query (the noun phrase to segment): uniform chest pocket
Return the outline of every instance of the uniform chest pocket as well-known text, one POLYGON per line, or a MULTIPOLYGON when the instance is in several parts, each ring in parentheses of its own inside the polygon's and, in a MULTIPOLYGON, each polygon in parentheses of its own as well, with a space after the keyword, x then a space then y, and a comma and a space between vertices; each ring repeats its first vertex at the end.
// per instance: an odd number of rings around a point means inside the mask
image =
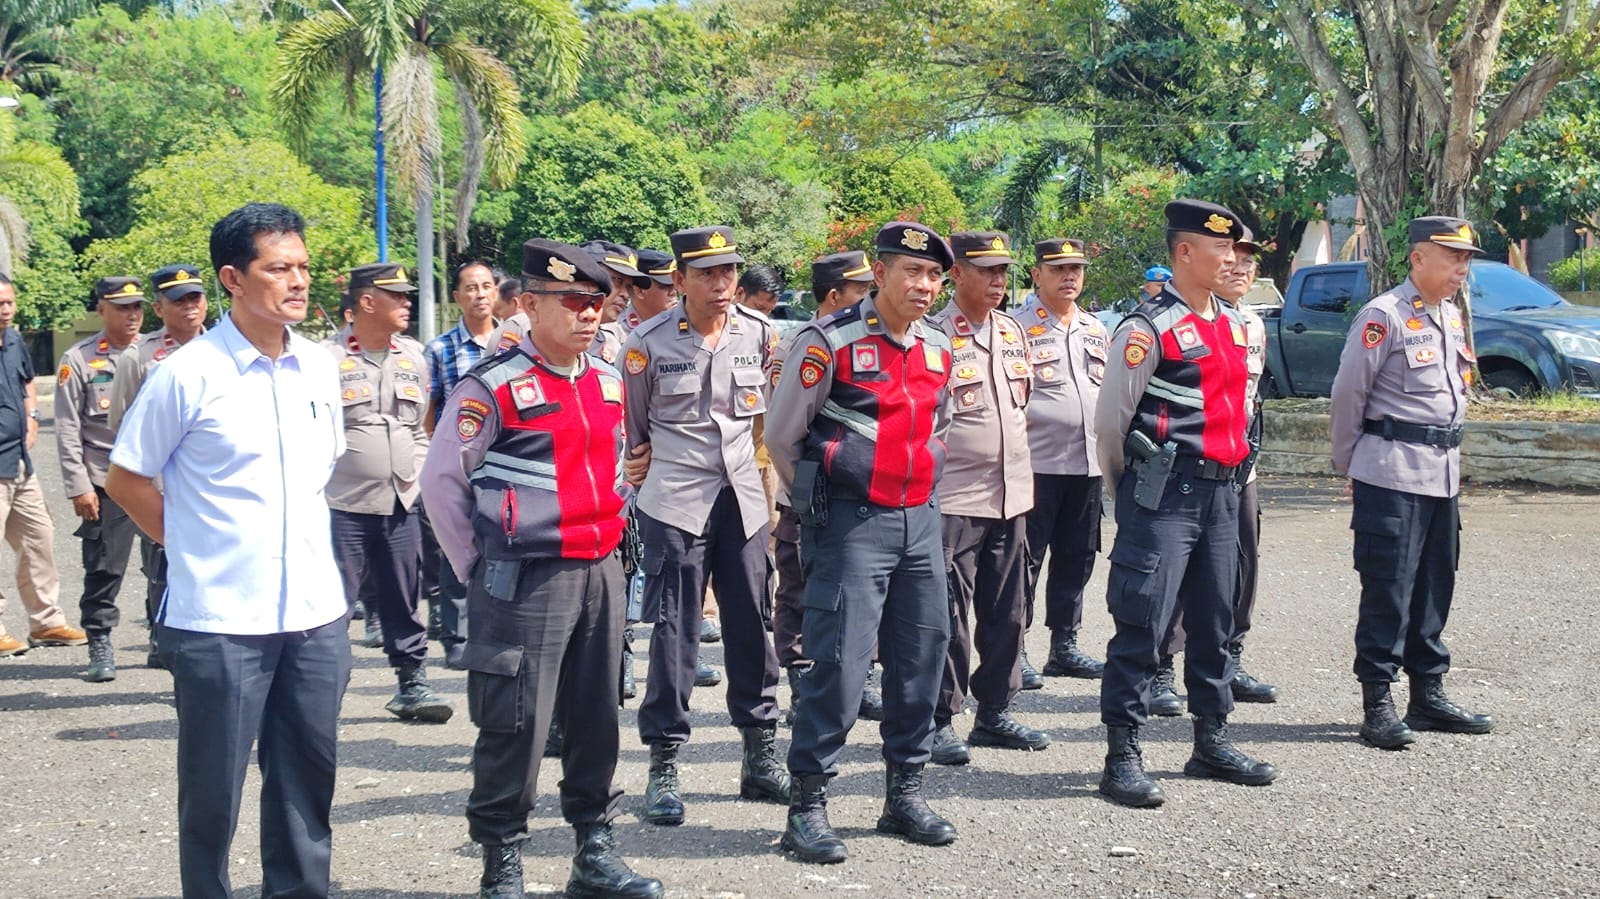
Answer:
POLYGON ((766 411, 764 388, 766 379, 761 368, 747 366, 734 368, 732 372, 733 388, 733 414, 737 417, 750 417, 766 411))
POLYGON ((952 387, 953 405, 954 414, 961 415, 979 412, 989 406, 989 393, 985 383, 982 379, 960 383, 952 387))
POLYGON ((1096 385, 1102 384, 1106 367, 1106 355, 1103 347, 1085 346, 1085 370, 1091 382, 1096 385))
POLYGON ((83 413, 86 417, 95 418, 102 418, 108 415, 111 394, 112 380, 109 376, 103 378, 97 375, 87 386, 87 399, 83 413))
POLYGON ((425 397, 422 389, 417 381, 397 381, 394 386, 397 401, 396 414, 400 422, 406 424, 414 424, 420 421, 425 397))
POLYGON ((1440 350, 1434 346, 1406 347, 1406 367, 1403 378, 1404 387, 1407 393, 1430 393, 1443 391, 1447 389, 1444 366, 1440 359, 1440 350))
POLYGON ((352 377, 342 379, 340 396, 342 404, 348 412, 351 408, 371 401, 374 396, 374 389, 372 383, 363 374, 352 377))
POLYGON ((659 376, 659 407, 657 415, 661 421, 678 423, 699 421, 701 417, 700 405, 701 379, 697 372, 686 372, 659 376))

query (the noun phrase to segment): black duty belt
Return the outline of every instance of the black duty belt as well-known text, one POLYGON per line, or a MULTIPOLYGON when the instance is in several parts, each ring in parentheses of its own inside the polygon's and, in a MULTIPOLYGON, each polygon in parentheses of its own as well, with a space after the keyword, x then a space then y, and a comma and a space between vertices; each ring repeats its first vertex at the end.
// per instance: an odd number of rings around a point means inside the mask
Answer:
POLYGON ((1379 436, 1386 440, 1403 442, 1450 449, 1459 447, 1463 441, 1464 430, 1463 426, 1444 427, 1423 425, 1399 421, 1389 418, 1380 420, 1366 419, 1363 423, 1363 433, 1379 436))
POLYGON ((1179 455, 1173 467, 1173 474, 1187 476, 1205 480, 1231 480, 1239 470, 1239 466, 1225 466, 1213 460, 1197 456, 1179 455))

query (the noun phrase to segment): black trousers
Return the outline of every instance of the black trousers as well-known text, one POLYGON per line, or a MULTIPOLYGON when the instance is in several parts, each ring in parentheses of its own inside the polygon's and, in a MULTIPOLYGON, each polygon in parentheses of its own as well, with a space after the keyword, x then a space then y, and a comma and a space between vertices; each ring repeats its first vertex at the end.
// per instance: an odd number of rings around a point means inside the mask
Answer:
POLYGON ((397 504, 393 514, 381 515, 331 510, 332 544, 348 602, 362 597, 364 581, 372 584, 370 595, 376 599, 376 610, 368 605, 366 615, 377 615, 381 624, 385 651, 392 666, 397 668, 408 662, 422 663, 427 654, 427 630, 419 615, 421 557, 419 517, 415 509, 407 510, 397 504))
POLYGON ((1162 639, 1181 609, 1189 634, 1184 670, 1190 712, 1199 715, 1225 715, 1232 711, 1232 661, 1226 649, 1233 627, 1232 605, 1238 572, 1237 531, 1238 502, 1230 482, 1175 476, 1169 479, 1158 510, 1143 509, 1134 500, 1135 473, 1129 468, 1120 480, 1115 506, 1118 530, 1110 556, 1107 601, 1116 629, 1108 645, 1106 667, 1101 686, 1101 717, 1106 725, 1142 726, 1147 719, 1151 684, 1157 668, 1162 639))
POLYGON ((793 776, 834 775, 847 737, 856 720, 875 644, 883 667, 884 720, 880 723, 884 759, 893 763, 925 763, 930 756, 943 659, 948 648, 950 620, 945 567, 940 532, 941 520, 936 501, 910 508, 882 507, 858 499, 832 498, 825 526, 802 528, 802 546, 806 569, 802 634, 805 655, 813 660, 811 672, 795 686, 795 718, 787 764, 793 776))
POLYGON ((559 722, 564 736, 561 759, 563 776, 558 785, 563 816, 573 824, 606 823, 613 818, 622 792, 612 784, 619 750, 617 661, 621 652, 626 597, 620 561, 613 554, 599 560, 544 559, 519 562, 479 562, 469 585, 469 637, 462 654, 468 673, 468 713, 479 731, 473 754, 473 786, 466 806, 470 837, 488 846, 514 843, 526 839, 545 739, 553 718, 559 722))
MULTIPOLYGON (((1234 622, 1230 645, 1242 645, 1252 625, 1259 578, 1259 547, 1261 516, 1256 482, 1249 482, 1239 492, 1238 582, 1234 599, 1234 622)), ((1161 654, 1164 659, 1184 651, 1186 640, 1182 609, 1174 615, 1163 643, 1161 654)))
POLYGON ((150 629, 154 632, 167 586, 167 559, 164 547, 140 534, 141 569, 147 581, 145 605, 147 619, 150 623, 150 629))
POLYGON ((785 669, 809 664, 802 651, 801 629, 803 618, 804 574, 801 560, 800 537, 800 524, 798 514, 786 506, 779 505, 777 523, 774 529, 774 556, 777 578, 774 602, 772 636, 776 658, 780 666, 785 669))
POLYGON ((1036 474, 1034 478, 1034 506, 1026 516, 1027 573, 1026 592, 1026 625, 1031 627, 1035 594, 1047 549, 1051 556, 1045 582, 1046 627, 1053 631, 1077 632, 1081 624, 1085 587, 1090 579, 1097 554, 1101 549, 1102 479, 1098 476, 1036 474))
POLYGON ((968 694, 974 697, 981 706, 1003 708, 1010 704, 1021 690, 1020 659, 1025 631, 1026 587, 1025 518, 995 519, 946 514, 942 518, 942 533, 947 572, 951 632, 935 718, 941 725, 961 714, 968 694), (972 664, 974 643, 980 661, 974 671, 972 664))
POLYGON ((94 487, 99 503, 99 521, 83 521, 73 533, 81 539, 84 587, 80 602, 80 627, 89 632, 108 632, 120 622, 120 612, 116 604, 132 549, 137 527, 122 508, 106 493, 103 487, 94 487))
POLYGON ((246 770, 254 743, 262 779, 260 842, 264 897, 321 897, 329 894, 331 846, 330 810, 335 787, 337 720, 352 666, 346 617, 309 631, 256 636, 234 636, 158 627, 159 653, 173 677, 178 722, 177 763, 179 848, 182 892, 185 899, 221 899, 232 895, 229 851, 237 825, 246 770))
POLYGON ((1360 682, 1391 682, 1402 668, 1409 674, 1442 675, 1450 669, 1450 654, 1442 639, 1452 602, 1459 552, 1459 497, 1433 497, 1403 492, 1355 481, 1353 487, 1354 568, 1360 574, 1361 594, 1355 633, 1356 654, 1353 669, 1360 682))
POLYGON ((449 562, 440 549, 425 507, 419 500, 416 507, 420 515, 422 558, 421 590, 424 597, 439 608, 440 642, 447 646, 465 642, 467 633, 466 621, 467 587, 456 576, 449 562))
POLYGON ((647 745, 679 745, 690 737, 689 705, 699 653, 699 632, 708 574, 717 603, 723 630, 727 706, 733 727, 760 725, 776 722, 777 659, 762 616, 769 587, 767 551, 769 528, 764 524, 747 539, 734 490, 726 486, 714 501, 704 535, 696 536, 639 512, 645 571, 644 618, 652 627, 646 690, 637 717, 642 742, 647 745))

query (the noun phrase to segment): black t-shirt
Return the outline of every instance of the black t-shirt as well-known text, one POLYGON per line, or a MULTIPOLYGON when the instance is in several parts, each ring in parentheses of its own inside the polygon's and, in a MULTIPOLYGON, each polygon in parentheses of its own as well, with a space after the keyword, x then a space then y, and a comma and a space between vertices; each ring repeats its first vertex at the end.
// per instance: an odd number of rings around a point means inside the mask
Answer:
POLYGON ((0 379, 0 478, 14 478, 20 461, 26 463, 26 472, 32 475, 33 467, 25 447, 27 428, 27 415, 24 403, 26 385, 35 377, 30 355, 20 332, 13 328, 7 328, 0 337, 0 379))

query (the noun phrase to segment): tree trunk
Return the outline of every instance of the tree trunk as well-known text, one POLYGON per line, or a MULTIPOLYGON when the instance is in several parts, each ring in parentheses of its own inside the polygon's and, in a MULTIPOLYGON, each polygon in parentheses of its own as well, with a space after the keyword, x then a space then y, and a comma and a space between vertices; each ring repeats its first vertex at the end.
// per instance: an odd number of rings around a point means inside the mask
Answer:
POLYGON ((433 262, 434 250, 433 193, 430 184, 427 189, 418 191, 416 216, 417 256, 416 274, 418 290, 418 338, 425 344, 434 338, 437 332, 434 292, 433 262))

